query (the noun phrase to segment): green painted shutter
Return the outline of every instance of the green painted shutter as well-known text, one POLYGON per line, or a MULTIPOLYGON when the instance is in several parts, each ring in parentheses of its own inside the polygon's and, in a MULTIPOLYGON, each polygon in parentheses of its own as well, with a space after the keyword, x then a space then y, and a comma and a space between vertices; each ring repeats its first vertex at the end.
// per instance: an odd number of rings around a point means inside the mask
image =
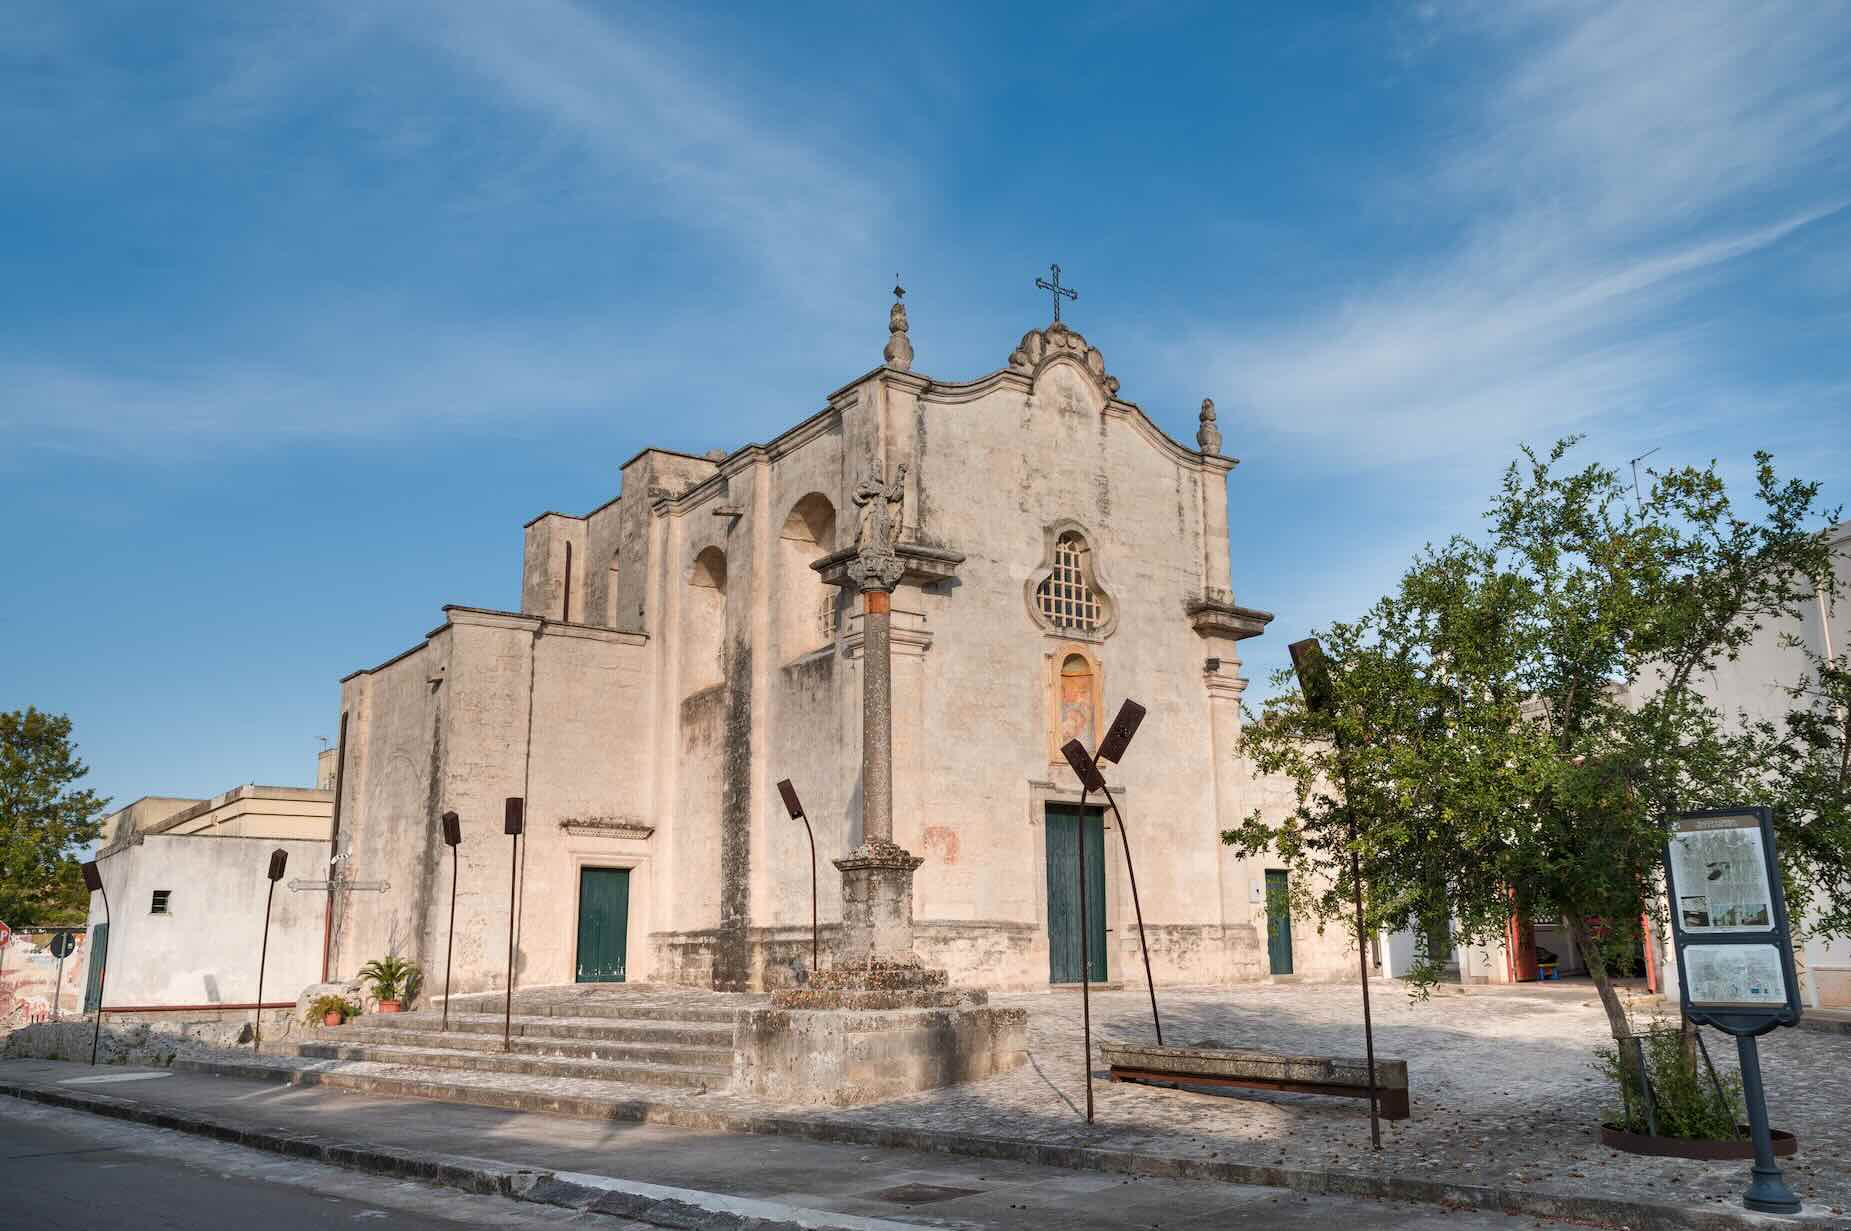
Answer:
POLYGON ((1090 981, 1101 982, 1107 980, 1105 912, 1104 830, 1102 813, 1089 808, 1083 820, 1077 806, 1049 804, 1046 811, 1046 833, 1050 966, 1050 981, 1056 983, 1079 982, 1081 965, 1079 922, 1079 873, 1077 865, 1077 844, 1083 831, 1086 844, 1088 959, 1090 981))
POLYGON ((581 982, 622 982, 625 978, 627 951, 627 924, 629 889, 629 869, 583 868, 581 874, 576 981, 581 982))
POLYGON ((91 930, 91 949, 87 957, 87 978, 83 1013, 95 1012, 100 1005, 104 970, 106 961, 108 938, 108 923, 97 923, 91 930))
POLYGON ((1293 973, 1293 953, 1287 871, 1272 869, 1265 872, 1268 930, 1268 950, 1271 974, 1288 975, 1293 973))

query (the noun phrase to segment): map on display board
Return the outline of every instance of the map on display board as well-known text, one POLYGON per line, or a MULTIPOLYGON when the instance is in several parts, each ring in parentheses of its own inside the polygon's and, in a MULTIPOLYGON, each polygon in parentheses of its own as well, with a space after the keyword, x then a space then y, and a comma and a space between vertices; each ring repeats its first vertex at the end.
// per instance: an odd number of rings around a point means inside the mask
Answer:
POLYGON ((1674 906, 1683 932, 1692 937, 1704 934, 1768 931, 1774 927, 1773 893, 1769 883, 1768 860, 1759 823, 1753 815, 1694 818, 1685 820, 1670 840, 1669 853, 1674 906))
POLYGON ((1685 974, 1689 984, 1688 995, 1692 1002, 1714 1007, 1778 1008, 1788 1001, 1781 952, 1777 945, 1711 944, 1691 943, 1684 948, 1685 974))

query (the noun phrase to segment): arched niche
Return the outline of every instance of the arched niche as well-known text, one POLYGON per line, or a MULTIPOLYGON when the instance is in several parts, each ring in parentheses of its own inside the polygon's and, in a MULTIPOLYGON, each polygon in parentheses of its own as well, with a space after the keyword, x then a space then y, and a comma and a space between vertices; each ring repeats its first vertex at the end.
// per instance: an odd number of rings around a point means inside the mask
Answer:
POLYGON ((688 569, 683 599, 682 638, 682 674, 685 693, 691 693, 720 683, 723 678, 727 569, 725 553, 716 546, 708 546, 697 554, 688 569))
POLYGON ((809 492, 793 504, 780 531, 779 553, 780 557, 778 609, 781 654, 787 660, 832 644, 838 628, 840 595, 809 566, 836 549, 836 511, 832 502, 820 492, 809 492))

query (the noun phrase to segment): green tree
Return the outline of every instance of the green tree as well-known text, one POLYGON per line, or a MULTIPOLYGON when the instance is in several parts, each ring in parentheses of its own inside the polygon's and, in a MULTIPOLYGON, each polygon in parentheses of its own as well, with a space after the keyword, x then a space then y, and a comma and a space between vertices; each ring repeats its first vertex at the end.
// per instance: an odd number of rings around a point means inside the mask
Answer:
MULTIPOLYGON (((1767 454, 1757 454, 1755 515, 1737 512, 1714 465, 1659 474, 1641 498, 1608 467, 1564 468, 1572 440, 1509 467, 1480 537, 1459 536, 1419 554, 1397 588, 1357 621, 1323 633, 1338 705, 1313 715, 1290 690, 1273 699, 1242 738, 1256 769, 1293 779, 1297 805, 1275 826, 1256 813, 1221 836, 1248 857, 1271 851, 1295 871, 1299 908, 1323 923, 1349 919, 1353 850, 1366 888, 1366 926, 1431 935, 1448 919, 1466 945, 1502 941, 1511 914, 1560 917, 1592 976, 1616 1038, 1629 1026, 1611 975, 1614 959, 1637 945, 1642 912, 1665 923, 1658 878, 1668 819, 1681 810, 1787 796, 1774 786, 1795 772, 1773 752, 1796 747, 1788 732, 1742 723, 1703 698, 1704 675, 1833 580, 1815 484, 1778 481, 1767 454)), ((1794 814, 1782 812, 1781 844, 1789 881, 1826 885, 1845 867, 1845 829, 1814 825, 1810 842, 1795 839, 1794 814)), ((1422 952, 1413 977, 1418 990, 1437 978, 1440 953, 1422 952)))
POLYGON ((0 714, 0 919, 16 924, 82 923, 88 914, 88 892, 84 889, 77 850, 97 838, 107 801, 88 789, 75 790, 71 787, 88 772, 70 741, 72 723, 68 717, 28 709, 0 714))

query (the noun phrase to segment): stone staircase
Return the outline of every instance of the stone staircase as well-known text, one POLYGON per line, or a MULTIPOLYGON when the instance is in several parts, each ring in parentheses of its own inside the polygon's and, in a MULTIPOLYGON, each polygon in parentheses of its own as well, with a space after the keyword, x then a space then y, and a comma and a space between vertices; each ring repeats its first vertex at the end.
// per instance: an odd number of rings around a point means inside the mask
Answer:
POLYGON ((685 1095, 724 1091, 733 1079, 736 1011, 766 1003, 769 997, 616 984, 529 989, 515 994, 507 1049, 500 994, 455 998, 445 1031, 440 1009, 390 1015, 370 1014, 338 1027, 315 1027, 293 1038, 267 1045, 263 1054, 219 1053, 176 1059, 175 1068, 503 1107, 598 1115, 614 1105, 672 1092, 685 1095))

